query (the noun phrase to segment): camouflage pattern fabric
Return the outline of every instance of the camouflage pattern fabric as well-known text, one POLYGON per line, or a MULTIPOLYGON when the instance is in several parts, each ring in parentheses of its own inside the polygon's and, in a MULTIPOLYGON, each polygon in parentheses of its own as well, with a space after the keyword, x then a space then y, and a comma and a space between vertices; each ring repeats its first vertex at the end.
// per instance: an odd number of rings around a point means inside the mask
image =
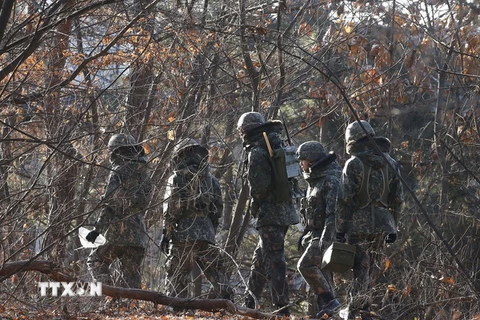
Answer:
POLYGON ((372 166, 368 186, 368 192, 370 199, 377 199, 381 197, 384 190, 384 177, 381 168, 386 166, 389 161, 398 173, 399 169, 398 163, 388 154, 390 147, 390 141, 382 137, 373 137, 374 141, 381 149, 386 160, 378 153, 371 142, 366 138, 356 141, 349 142, 347 146, 347 153, 352 156, 345 164, 342 174, 341 185, 337 206, 337 222, 336 226, 337 232, 347 234, 348 243, 357 246, 357 251, 353 268, 354 278, 354 288, 350 295, 353 297, 352 308, 363 308, 369 305, 366 292, 371 284, 370 277, 375 260, 383 245, 385 236, 389 234, 396 234, 398 217, 403 201, 402 183, 388 166, 388 188, 387 207, 377 201, 373 200, 365 207, 360 207, 363 200, 358 197, 364 176, 363 171, 366 165, 372 166))
POLYGON ((288 226, 266 226, 258 228, 259 237, 259 241, 253 255, 250 276, 248 282, 248 290, 246 302, 246 306, 250 308, 255 308, 255 301, 251 295, 252 294, 258 299, 268 281, 271 293, 272 304, 277 307, 282 307, 288 305, 288 286, 286 280, 286 262, 284 252, 284 241, 288 226))
POLYGON ((308 184, 307 194, 303 201, 301 210, 303 223, 307 232, 302 239, 302 245, 305 250, 298 262, 297 269, 315 294, 319 295, 330 292, 334 297, 334 289, 333 276, 331 272, 321 270, 322 259, 324 251, 332 242, 335 231, 335 219, 337 195, 340 183, 341 169, 337 162, 334 159, 323 167, 313 167, 310 173, 304 172, 304 177, 308 184))
MULTIPOLYGON (((263 135, 266 132, 272 148, 279 148, 282 144, 280 133, 283 125, 278 121, 272 121, 255 128, 254 132, 247 133, 244 137, 244 146, 248 154, 248 179, 250 187, 250 195, 252 199, 252 215, 257 218, 256 226, 259 236, 259 241, 253 256, 248 288, 255 296, 259 297, 266 282, 269 281, 273 306, 282 307, 288 304, 288 288, 286 282, 286 264, 284 252, 284 238, 289 226, 299 223, 299 219, 292 200, 284 201, 278 201, 275 196, 275 185, 270 157, 263 135)), ((252 297, 247 295, 246 306, 252 307, 252 297)))
POLYGON ((108 242, 104 245, 93 249, 87 260, 88 269, 94 279, 101 279, 107 283, 111 283, 110 274, 107 267, 115 258, 119 258, 122 266, 122 272, 128 286, 140 289, 140 267, 144 257, 147 240, 147 236, 144 218, 144 213, 148 204, 147 202, 151 191, 151 182, 147 174, 147 162, 143 149, 124 147, 116 149, 111 155, 112 168, 102 201, 106 204, 95 225, 95 230, 103 234, 108 242))
POLYGON ((206 159, 198 156, 195 152, 187 153, 182 157, 177 158, 176 168, 168 180, 165 195, 163 218, 165 236, 170 240, 170 249, 167 276, 167 285, 171 294, 186 297, 187 284, 191 281, 190 274, 196 263, 200 267, 207 278, 213 285, 213 295, 218 298, 230 298, 233 291, 225 283, 225 278, 222 271, 221 254, 219 250, 212 246, 215 242, 215 235, 223 209, 223 202, 219 181, 210 173, 206 159))
POLYGON ((113 164, 109 178, 103 198, 105 206, 96 224, 96 230, 103 234, 106 238, 108 243, 119 245, 146 247, 147 238, 145 224, 143 216, 148 203, 148 198, 151 191, 151 182, 147 174, 146 157, 140 157, 136 160, 113 157, 113 164))
POLYGON ((259 126, 263 125, 265 123, 265 119, 263 115, 257 112, 248 112, 241 115, 237 123, 237 130, 245 132, 254 129, 259 126))
POLYGON ((106 244, 98 248, 94 249, 87 259, 87 267, 94 281, 102 282, 103 284, 114 285, 109 267, 118 257, 121 267, 121 277, 120 281, 122 285, 131 288, 141 288, 141 278, 142 272, 140 267, 145 255, 145 248, 134 246, 118 246, 110 244, 106 244))
POLYGON ((358 310, 367 309, 372 303, 368 290, 374 277, 374 271, 375 263, 379 260, 379 255, 384 245, 384 239, 383 235, 363 235, 361 236, 351 235, 348 240, 349 244, 356 245, 356 250, 353 268, 353 280, 351 290, 349 290, 350 302, 349 301, 350 310, 358 310))
POLYGON ((387 165, 386 161, 390 162, 397 172, 399 172, 398 163, 387 153, 390 147, 390 143, 387 138, 378 137, 374 139, 382 149, 387 160, 377 153, 373 145, 367 140, 361 140, 347 146, 347 152, 352 156, 346 162, 342 172, 341 189, 338 205, 337 226, 337 232, 347 233, 348 235, 371 234, 383 234, 396 233, 397 227, 398 216, 403 200, 403 194, 401 181, 396 176, 389 167, 388 184, 389 189, 388 200, 388 207, 381 206, 377 203, 373 202, 364 208, 360 208, 359 205, 362 201, 358 196, 362 183, 363 177, 364 163, 371 166, 370 182, 368 184, 368 190, 371 199, 377 199, 382 195, 384 182, 381 167, 387 165))
POLYGON ((206 278, 212 285, 208 298, 213 299, 217 298, 226 299, 233 299, 233 289, 227 284, 227 280, 223 271, 224 267, 218 249, 212 245, 207 241, 200 240, 195 242, 182 242, 172 246, 167 264, 167 280, 166 278, 167 294, 171 296, 186 298, 188 297, 188 286, 192 281, 191 276, 191 272, 197 264, 202 271, 206 278))
POLYGON ((177 170, 169 177, 166 189, 164 207, 164 229, 168 233, 167 237, 174 243, 179 242, 204 240, 210 243, 215 243, 215 235, 223 209, 223 203, 220 186, 218 180, 208 172, 207 168, 200 172, 191 171, 185 169, 177 170))
MULTIPOLYGON (((250 195, 252 199, 252 215, 258 219, 256 225, 257 228, 264 226, 285 226, 297 224, 299 219, 292 200, 278 202, 275 197, 275 184, 273 180, 273 173, 271 164, 269 158, 270 156, 262 133, 260 132, 253 136, 249 136, 244 142, 248 155, 248 179, 250 187, 250 195)), ((274 122, 272 126, 268 122, 265 126, 265 130, 273 129, 276 131, 267 131, 268 138, 273 149, 281 147, 282 141, 278 130, 281 130, 281 123, 274 122)))

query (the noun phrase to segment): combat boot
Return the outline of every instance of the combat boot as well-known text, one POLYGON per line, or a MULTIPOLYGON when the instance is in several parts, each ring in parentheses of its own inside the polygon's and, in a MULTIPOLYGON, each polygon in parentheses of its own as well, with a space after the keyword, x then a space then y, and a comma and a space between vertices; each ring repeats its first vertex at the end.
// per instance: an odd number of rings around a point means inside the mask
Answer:
POLYGON ((328 317, 332 317, 340 305, 340 302, 336 299, 330 300, 327 304, 320 308, 320 310, 317 314, 316 316, 319 318, 320 318, 326 314, 328 317))
POLYGON ((255 301, 253 297, 252 297, 249 293, 245 299, 245 307, 251 309, 255 309, 255 301))

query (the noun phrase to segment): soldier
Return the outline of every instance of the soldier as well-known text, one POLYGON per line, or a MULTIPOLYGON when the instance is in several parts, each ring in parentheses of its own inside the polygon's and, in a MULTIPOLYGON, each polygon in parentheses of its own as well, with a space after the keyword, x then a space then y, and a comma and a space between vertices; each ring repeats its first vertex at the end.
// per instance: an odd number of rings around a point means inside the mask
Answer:
POLYGON ((250 187, 250 194, 252 199, 251 212, 253 217, 257 218, 256 226, 259 236, 259 241, 253 255, 251 270, 248 282, 248 290, 246 300, 246 307, 255 309, 255 303, 260 296, 267 281, 268 281, 273 305, 279 315, 289 315, 289 305, 288 289, 286 278, 286 262, 284 252, 284 239, 289 226, 299 223, 299 218, 297 214, 291 197, 288 191, 288 181, 279 178, 276 174, 279 168, 275 168, 270 151, 280 148, 283 142, 280 136, 283 124, 279 121, 273 121, 265 122, 263 115, 257 112, 246 112, 239 118, 237 127, 242 137, 244 147, 248 155, 248 179, 250 187), (285 196, 280 196, 285 190, 287 191, 285 196))
POLYGON ((233 299, 233 291, 226 283, 221 260, 221 254, 215 244, 215 236, 223 209, 223 201, 219 181, 209 172, 208 157, 208 150, 192 139, 185 139, 175 146, 173 161, 174 167, 174 172, 169 178, 165 194, 162 251, 168 255, 167 272, 167 279, 168 295, 183 297, 188 297, 188 285, 191 281, 189 276, 197 264, 213 287, 208 298, 220 298, 233 299))
POLYGON ((332 271, 321 271, 322 258, 325 250, 332 242, 335 234, 335 217, 337 194, 340 182, 341 169, 336 160, 335 152, 326 153, 321 143, 314 141, 309 141, 300 145, 297 151, 297 159, 300 163, 304 177, 308 185, 306 196, 302 201, 301 212, 305 229, 299 240, 299 249, 304 251, 297 265, 298 271, 309 285, 311 289, 317 296, 318 312, 316 317, 321 317, 325 314, 331 317, 340 304, 335 297, 332 271))
POLYGON ((104 235, 107 241, 105 244, 93 249, 87 260, 87 266, 94 280, 107 284, 113 284, 109 269, 110 264, 118 257, 122 268, 123 281, 129 288, 141 288, 141 265, 145 255, 147 239, 144 216, 151 190, 151 182, 147 174, 147 158, 143 147, 135 141, 133 136, 126 134, 115 134, 109 139, 108 146, 112 167, 102 200, 105 205, 95 225, 95 229, 86 236, 87 240, 93 242, 100 233, 104 235))
POLYGON ((387 138, 378 136, 368 122, 362 121, 348 124, 345 135, 346 145, 346 152, 351 156, 345 163, 342 174, 341 185, 337 206, 336 240, 340 242, 347 242, 356 246, 356 251, 353 269, 354 282, 351 292, 350 310, 361 313, 364 319, 369 319, 368 312, 371 303, 367 292, 371 284, 370 276, 380 249, 384 243, 393 243, 396 239, 398 218, 403 200, 401 181, 392 169, 399 173, 398 163, 389 154, 391 143, 387 138))

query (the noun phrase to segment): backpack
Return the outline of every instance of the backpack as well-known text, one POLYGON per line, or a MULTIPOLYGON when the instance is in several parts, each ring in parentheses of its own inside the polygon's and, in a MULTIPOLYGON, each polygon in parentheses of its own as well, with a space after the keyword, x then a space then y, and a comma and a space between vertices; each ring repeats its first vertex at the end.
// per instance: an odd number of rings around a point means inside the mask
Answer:
POLYGON ((143 210, 146 208, 148 201, 148 197, 150 189, 150 181, 145 171, 136 164, 129 164, 128 167, 122 167, 122 173, 118 176, 120 184, 118 189, 117 189, 115 197, 123 200, 123 204, 125 208, 130 208, 134 210, 143 210))
POLYGON ((284 146, 272 149, 266 133, 263 133, 264 137, 270 157, 269 158, 272 168, 276 200, 282 202, 291 200, 292 196, 291 188, 293 184, 289 181, 300 174, 300 169, 295 157, 296 147, 292 146, 284 146))
POLYGON ((370 176, 371 176, 372 166, 362 161, 363 166, 363 173, 362 184, 358 193, 358 198, 360 202, 358 206, 362 209, 366 207, 371 204, 377 204, 381 206, 388 207, 388 196, 390 191, 389 184, 388 165, 386 164, 378 169, 373 170, 380 170, 382 177, 383 183, 382 187, 381 196, 377 199, 372 199, 369 192, 370 176))

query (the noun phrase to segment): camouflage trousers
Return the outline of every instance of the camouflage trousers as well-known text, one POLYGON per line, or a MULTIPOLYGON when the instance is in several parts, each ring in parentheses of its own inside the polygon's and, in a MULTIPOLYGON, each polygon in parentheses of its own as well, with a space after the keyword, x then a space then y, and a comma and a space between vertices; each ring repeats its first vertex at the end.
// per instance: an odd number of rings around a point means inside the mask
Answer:
POLYGON ((385 235, 381 234, 373 234, 371 235, 353 235, 348 238, 348 243, 356 246, 356 251, 353 268, 353 282, 349 293, 350 299, 350 310, 368 309, 372 303, 369 291, 373 285, 375 271, 379 262, 380 255, 384 244, 384 239, 385 235))
MULTIPOLYGON (((328 245, 327 243, 322 244, 322 242, 317 238, 310 241, 304 252, 297 263, 297 268, 299 272, 310 287, 313 293, 315 293, 317 296, 326 293, 330 293, 335 297, 333 277, 332 272, 321 270, 321 266, 324 252, 328 245)), ((328 301, 323 301, 321 304, 328 303, 328 301)))
POLYGON ((93 249, 87 259, 87 267, 94 281, 102 282, 104 284, 113 285, 114 283, 110 269, 110 265, 118 258, 120 265, 120 270, 118 270, 121 275, 121 281, 122 285, 131 288, 141 288, 141 278, 142 272, 141 267, 145 254, 145 247, 120 246, 111 244, 107 244, 94 249, 93 249))
POLYGON ((266 226, 258 228, 259 241, 253 255, 251 269, 248 284, 248 289, 246 301, 246 306, 250 308, 255 308, 255 301, 254 297, 258 299, 261 294, 268 280, 272 303, 276 307, 282 307, 288 305, 289 301, 288 294, 288 285, 286 279, 286 263, 284 251, 284 239, 289 226, 266 226))
POLYGON ((167 276, 166 281, 167 295, 185 298, 188 297, 188 285, 192 282, 191 275, 197 265, 201 271, 212 286, 208 298, 212 299, 215 298, 233 299, 233 289, 227 284, 221 255, 219 250, 208 242, 199 240, 195 242, 182 242, 172 244, 167 263, 167 276))

